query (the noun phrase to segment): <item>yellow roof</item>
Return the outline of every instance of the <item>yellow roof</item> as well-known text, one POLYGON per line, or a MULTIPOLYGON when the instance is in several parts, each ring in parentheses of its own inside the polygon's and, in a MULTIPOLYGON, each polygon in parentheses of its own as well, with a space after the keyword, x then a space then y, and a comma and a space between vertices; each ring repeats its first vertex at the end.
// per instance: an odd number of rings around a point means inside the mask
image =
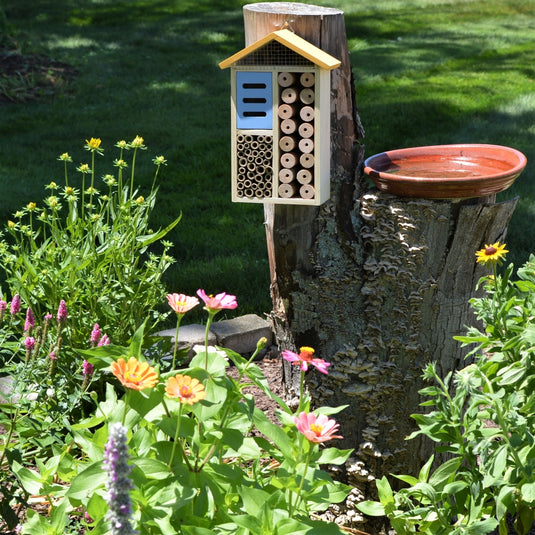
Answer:
POLYGON ((341 62, 335 58, 294 33, 286 29, 282 29, 273 32, 269 34, 223 61, 219 65, 221 69, 229 67, 241 59, 268 43, 274 40, 278 42, 304 57, 324 69, 331 70, 340 66, 341 62))

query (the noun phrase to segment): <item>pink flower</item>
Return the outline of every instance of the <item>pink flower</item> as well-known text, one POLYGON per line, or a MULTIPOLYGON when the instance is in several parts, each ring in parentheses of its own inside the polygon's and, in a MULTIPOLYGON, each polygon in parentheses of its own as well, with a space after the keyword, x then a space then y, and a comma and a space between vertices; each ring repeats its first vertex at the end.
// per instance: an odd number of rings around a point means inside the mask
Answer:
POLYGON ((86 360, 84 359, 82 366, 82 371, 84 376, 90 376, 93 374, 94 370, 94 366, 86 360))
POLYGON ((108 335, 104 334, 98 343, 98 347, 100 347, 106 345, 110 345, 110 343, 111 343, 109 338, 108 335))
POLYGON ((49 355, 50 360, 57 360, 56 350, 55 352, 54 350, 50 352, 49 355))
POLYGON ((95 323, 91 332, 90 341, 92 347, 98 343, 101 337, 101 332, 98 323, 95 323))
POLYGON ((27 310, 26 315, 24 330, 25 332, 29 332, 35 325, 35 321, 32 309, 30 306, 27 310))
POLYGON ((173 293, 167 295, 167 299, 170 307, 174 310, 176 314, 182 315, 193 308, 199 304, 199 300, 195 297, 189 296, 182 294, 173 293))
POLYGON ((57 322, 61 324, 62 323, 66 321, 67 317, 67 309, 66 304, 64 300, 61 300, 58 307, 57 316, 57 322))
POLYGON ((29 336, 25 338, 24 343, 25 347, 28 351, 32 351, 34 349, 35 345, 35 338, 30 336, 29 336))
POLYGON ((209 297, 204 290, 200 289, 197 291, 197 295, 204 301, 206 310, 211 313, 216 313, 223 309, 235 309, 238 305, 235 296, 224 293, 217 294, 215 297, 211 295, 209 297))
POLYGON ((307 371, 309 365, 312 365, 318 369, 321 373, 328 374, 327 368, 331 364, 322 359, 313 357, 315 351, 312 347, 300 347, 300 353, 298 354, 288 350, 281 351, 283 358, 288 361, 294 363, 300 363, 300 371, 307 371))
POLYGON ((13 315, 17 314, 20 310, 21 306, 21 301, 19 293, 14 295, 10 307, 10 314, 13 315))
POLYGON ((321 443, 333 439, 341 439, 344 437, 333 434, 338 431, 339 425, 335 420, 329 418, 323 414, 317 417, 314 414, 310 413, 301 412, 298 417, 294 417, 294 421, 299 432, 303 434, 307 440, 316 443, 321 443))

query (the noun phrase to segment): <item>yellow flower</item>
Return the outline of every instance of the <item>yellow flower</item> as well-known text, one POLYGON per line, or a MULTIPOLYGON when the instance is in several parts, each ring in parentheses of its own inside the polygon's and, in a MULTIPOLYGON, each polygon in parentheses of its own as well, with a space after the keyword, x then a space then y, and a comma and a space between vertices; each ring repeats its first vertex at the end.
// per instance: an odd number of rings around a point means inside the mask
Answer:
POLYGON ((85 174, 90 172, 90 169, 89 164, 85 163, 84 164, 80 164, 80 166, 76 169, 80 172, 85 174))
POLYGON ((506 244, 500 245, 498 241, 491 245, 485 245, 485 247, 475 253, 477 258, 476 262, 485 264, 489 262, 494 264, 500 262, 505 256, 509 251, 505 249, 506 244))
POLYGON ((35 210, 37 206, 35 202, 29 202, 27 206, 27 210, 31 212, 35 210))
POLYGON ((62 154, 58 157, 58 160, 68 162, 72 162, 72 157, 71 159, 70 155, 66 152, 62 154))
POLYGON ((143 145, 144 139, 140 136, 138 134, 130 144, 131 147, 134 148, 141 148, 143 145))
POLYGON ((10 220, 8 220, 7 224, 10 229, 14 229, 16 227, 16 223, 10 220))
POLYGON ((158 376, 153 368, 146 362, 140 362, 134 357, 130 357, 127 363, 123 358, 121 358, 111 364, 111 371, 124 387, 135 390, 141 390, 154 387, 158 382, 158 376))
POLYGON ((145 200, 143 196, 140 196, 135 200, 136 204, 141 205, 145 200))
POLYGON ((94 138, 92 136, 90 140, 86 140, 87 146, 86 148, 89 150, 96 150, 100 147, 101 143, 101 139, 99 138, 94 138))
POLYGON ((206 394, 204 385, 199 382, 198 379, 185 375, 178 374, 177 376, 171 377, 167 380, 165 389, 168 396, 172 398, 178 398, 181 403, 191 405, 203 399, 206 394))
POLYGON ((65 188, 65 194, 68 195, 73 195, 75 192, 74 188, 73 188, 69 186, 65 188))
POLYGON ((123 149, 127 148, 128 143, 124 140, 121 140, 117 142, 115 146, 121 149, 123 149))

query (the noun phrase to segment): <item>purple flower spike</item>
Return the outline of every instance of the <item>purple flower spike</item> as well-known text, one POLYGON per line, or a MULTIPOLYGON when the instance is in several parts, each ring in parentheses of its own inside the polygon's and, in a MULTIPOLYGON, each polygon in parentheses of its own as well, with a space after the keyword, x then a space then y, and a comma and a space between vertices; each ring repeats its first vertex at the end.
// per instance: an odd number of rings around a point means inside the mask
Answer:
POLYGON ((99 341, 101 337, 101 332, 98 323, 95 323, 92 330, 90 339, 91 347, 93 347, 98 344, 99 341))
POLYGON ((20 310, 21 306, 21 302, 20 295, 16 293, 13 297, 10 308, 10 314, 13 315, 17 314, 20 310))
POLYGON ((57 322, 61 324, 62 324, 66 321, 67 317, 67 309, 66 304, 64 300, 61 300, 58 307, 57 316, 57 322))
POLYGON ((30 306, 27 310, 26 315, 24 330, 26 332, 30 332, 33 328, 35 325, 35 321, 33 312, 30 306))

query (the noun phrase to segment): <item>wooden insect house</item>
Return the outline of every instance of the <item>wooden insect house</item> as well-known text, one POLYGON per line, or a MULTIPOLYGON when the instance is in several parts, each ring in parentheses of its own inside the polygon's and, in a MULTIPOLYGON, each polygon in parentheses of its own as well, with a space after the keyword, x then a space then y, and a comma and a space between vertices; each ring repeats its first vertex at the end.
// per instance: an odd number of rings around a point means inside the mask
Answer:
POLYGON ((330 71, 339 66, 341 62, 287 29, 273 32, 220 63, 221 69, 231 67, 232 163, 232 201, 239 202, 320 205, 330 198, 330 71))

